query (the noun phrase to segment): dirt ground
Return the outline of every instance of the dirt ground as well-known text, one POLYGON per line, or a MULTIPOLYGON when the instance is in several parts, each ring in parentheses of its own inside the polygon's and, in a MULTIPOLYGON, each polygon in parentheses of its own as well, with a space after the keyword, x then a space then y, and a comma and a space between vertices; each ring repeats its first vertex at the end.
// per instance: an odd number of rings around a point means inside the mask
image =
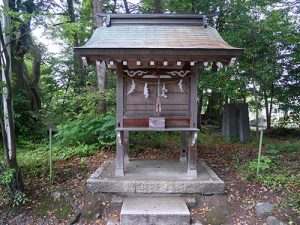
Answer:
MULTIPOLYGON (((86 179, 95 171, 97 167, 107 159, 114 159, 114 152, 100 152, 96 155, 85 158, 85 161, 76 158, 61 162, 56 162, 54 167, 55 175, 54 185, 50 187, 49 180, 44 177, 25 177, 28 196, 30 197, 30 202, 20 208, 14 208, 8 207, 5 199, 0 200, 0 224, 9 224, 13 225, 28 224, 69 224, 73 222, 77 222, 83 224, 105 224, 108 219, 118 220, 121 205, 111 204, 111 200, 114 195, 102 194, 92 195, 85 192, 86 179), (52 196, 54 192, 59 192, 60 196, 55 202, 52 196)), ((285 190, 279 192, 263 186, 258 183, 246 181, 236 170, 234 166, 235 162, 235 157, 237 153, 244 158, 250 157, 254 150, 249 147, 234 147, 229 145, 221 146, 216 146, 209 148, 200 145, 198 149, 198 157, 209 165, 225 183, 225 195, 196 196, 196 206, 191 209, 193 222, 199 221, 206 225, 261 225, 265 223, 267 216, 257 217, 254 211, 255 204, 262 201, 274 204, 275 208, 270 215, 275 216, 285 222, 292 224, 300 224, 300 219, 299 215, 288 207, 282 207, 287 197, 285 190)), ((147 149, 139 153, 132 153, 132 157, 145 158, 174 159, 179 157, 179 151, 170 149, 159 150, 155 149, 147 149)))

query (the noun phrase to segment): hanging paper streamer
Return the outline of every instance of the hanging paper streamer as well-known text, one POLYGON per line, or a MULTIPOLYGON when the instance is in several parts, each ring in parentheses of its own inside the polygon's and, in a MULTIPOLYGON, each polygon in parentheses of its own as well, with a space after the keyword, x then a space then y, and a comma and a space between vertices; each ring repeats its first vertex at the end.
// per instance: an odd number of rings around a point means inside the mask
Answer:
POLYGON ((128 95, 134 93, 136 88, 136 85, 133 79, 131 82, 131 86, 129 91, 127 93, 128 95))
POLYGON ((146 99, 149 97, 149 92, 148 85, 149 84, 145 83, 144 90, 144 95, 146 99))
POLYGON ((181 93, 184 93, 183 87, 182 83, 183 81, 181 78, 178 84, 179 89, 181 93))
POLYGON ((163 83, 163 86, 161 92, 161 97, 166 98, 167 98, 166 92, 167 94, 168 91, 165 87, 165 83, 163 83))

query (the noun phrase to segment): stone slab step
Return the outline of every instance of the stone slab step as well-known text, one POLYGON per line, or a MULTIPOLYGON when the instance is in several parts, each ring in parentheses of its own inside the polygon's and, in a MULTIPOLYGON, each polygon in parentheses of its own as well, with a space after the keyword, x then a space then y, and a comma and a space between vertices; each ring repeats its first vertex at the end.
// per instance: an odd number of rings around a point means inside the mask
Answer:
POLYGON ((184 199, 177 197, 128 197, 124 199, 121 211, 120 225, 182 225, 190 225, 190 213, 184 199))

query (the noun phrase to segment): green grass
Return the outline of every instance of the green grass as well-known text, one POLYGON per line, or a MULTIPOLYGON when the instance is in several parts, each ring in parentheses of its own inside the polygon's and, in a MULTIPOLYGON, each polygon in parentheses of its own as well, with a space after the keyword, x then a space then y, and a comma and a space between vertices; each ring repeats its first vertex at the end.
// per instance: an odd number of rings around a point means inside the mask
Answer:
MULTIPOLYGON (((20 165, 33 166, 37 166, 42 164, 48 161, 49 157, 49 145, 46 140, 41 143, 37 144, 27 141, 23 141, 18 145, 17 158, 18 156, 18 161, 20 165)), ((52 146, 52 155, 53 161, 61 160, 65 160, 74 156, 78 156, 83 157, 96 153, 98 148, 97 144, 90 145, 82 144, 75 146, 64 146, 59 143, 54 143, 52 146)))
POLYGON ((300 215, 300 195, 296 192, 300 190, 300 172, 299 174, 300 166, 300 141, 285 141, 280 143, 274 143, 266 145, 266 155, 262 157, 262 160, 260 166, 260 172, 258 176, 256 175, 257 165, 257 159, 251 160, 245 163, 239 160, 236 160, 236 167, 239 172, 249 181, 254 180, 277 191, 281 191, 285 189, 288 195, 288 199, 285 205, 281 206, 283 207, 287 206, 295 208, 300 215))
MULTIPOLYGON (((41 143, 34 143, 30 141, 25 140, 21 140, 18 144, 17 149, 17 157, 19 165, 26 174, 36 175, 44 171, 50 169, 48 168, 49 162, 49 144, 47 140, 42 140, 41 143)), ((99 148, 99 144, 86 145, 88 144, 80 144, 76 146, 67 146, 60 143, 55 143, 55 139, 52 148, 52 158, 53 162, 61 160, 66 160, 72 157, 84 157, 95 154, 99 148)))

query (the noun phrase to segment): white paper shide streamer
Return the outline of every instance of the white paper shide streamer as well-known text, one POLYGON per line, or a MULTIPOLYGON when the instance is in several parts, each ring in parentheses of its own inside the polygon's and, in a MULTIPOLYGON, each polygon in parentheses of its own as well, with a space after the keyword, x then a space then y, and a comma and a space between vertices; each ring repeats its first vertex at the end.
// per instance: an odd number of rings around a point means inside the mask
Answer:
POLYGON ((183 87, 182 82, 183 84, 183 80, 181 78, 178 84, 178 88, 179 86, 180 93, 184 93, 183 87))
POLYGON ((144 90, 144 92, 143 92, 146 99, 149 97, 149 92, 148 85, 149 84, 145 83, 144 90))
POLYGON ((163 86, 161 92, 161 97, 166 98, 167 98, 167 95, 166 94, 168 91, 165 86, 165 83, 163 83, 163 86))
POLYGON ((127 93, 128 95, 134 93, 136 88, 136 85, 133 79, 131 82, 131 85, 129 91, 127 93))

